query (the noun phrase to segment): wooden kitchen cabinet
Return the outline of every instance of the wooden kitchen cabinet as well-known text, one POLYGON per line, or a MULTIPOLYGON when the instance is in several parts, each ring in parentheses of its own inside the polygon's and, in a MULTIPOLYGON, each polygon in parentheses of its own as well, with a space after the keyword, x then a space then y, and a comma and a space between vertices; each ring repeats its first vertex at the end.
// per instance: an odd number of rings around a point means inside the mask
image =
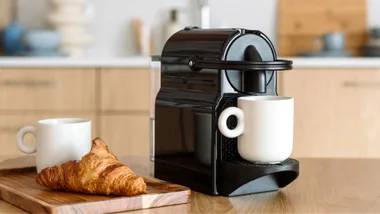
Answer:
MULTIPOLYGON (((39 114, 18 114, 14 115, 10 114, 6 115, 0 115, 0 156, 4 155, 15 156, 22 156, 27 154, 20 151, 17 145, 16 136, 18 131, 24 126, 36 126, 38 120, 50 118, 69 117, 73 117, 86 118, 91 120, 92 126, 92 138, 99 136, 98 124, 98 120, 96 115, 88 113, 43 113, 39 114)), ((27 134, 24 139, 25 144, 35 144, 35 138, 31 134, 27 134)))
MULTIPOLYGON (((35 125, 37 121, 41 119, 61 117, 83 117, 92 119, 92 137, 102 137, 116 155, 149 155, 150 128, 149 123, 150 97, 150 68, 41 68, 1 68, 0 75, 0 155, 14 155, 18 156, 26 154, 19 151, 16 142, 16 134, 21 127, 28 125, 35 125)), ((26 141, 34 144, 34 138, 26 135, 26 141)))
POLYGON ((101 74, 101 90, 100 94, 101 98, 100 106, 101 110, 112 111, 116 110, 121 111, 149 111, 150 99, 150 72, 149 68, 129 68, 127 69, 111 68, 109 69, 102 69, 101 74))
MULTIPOLYGON (((12 18, 12 13, 11 15, 12 10, 11 3, 12 0, 0 0, 0 28, 2 29, 6 27, 8 25, 12 18)), ((1 46, 0 48, 2 48, 1 46)))
POLYGON ((101 87, 100 88, 100 125, 101 135, 111 150, 118 156, 125 155, 149 155, 149 148, 150 130, 149 121, 150 99, 150 72, 149 68, 106 68, 101 69, 100 78, 101 87))
POLYGON ((46 69, 0 69, 0 110, 86 110, 96 110, 95 87, 95 69, 82 69, 70 68, 66 69, 54 68, 46 69))
POLYGON ((100 116, 100 123, 101 125, 100 132, 103 139, 107 144, 109 148, 116 156, 129 155, 149 156, 149 142, 150 138, 149 131, 149 115, 147 114, 145 115, 108 115, 100 116))
POLYGON ((289 72, 279 72, 278 87, 279 95, 290 96, 295 97, 295 119, 294 144, 293 157, 337 157, 360 158, 380 158, 380 70, 378 69, 303 69, 296 69, 289 72))

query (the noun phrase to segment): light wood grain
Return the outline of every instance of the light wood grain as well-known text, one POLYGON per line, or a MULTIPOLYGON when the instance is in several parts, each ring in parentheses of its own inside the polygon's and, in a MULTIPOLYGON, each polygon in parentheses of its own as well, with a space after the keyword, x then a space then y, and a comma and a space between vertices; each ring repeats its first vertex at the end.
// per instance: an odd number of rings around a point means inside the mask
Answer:
POLYGON ((294 0, 281 0, 281 7, 278 7, 278 11, 282 14, 291 15, 300 14, 300 13, 312 15, 318 15, 324 13, 328 15, 343 14, 349 13, 350 14, 364 14, 367 12, 364 10, 358 10, 358 7, 361 7, 365 1, 351 0, 334 0, 326 1, 310 0, 306 1, 294 0), (333 8, 338 6, 342 6, 338 8, 333 8))
POLYGON ((367 10, 366 1, 360 0, 310 0, 306 1, 302 0, 282 0, 278 2, 278 53, 282 56, 297 56, 302 52, 317 51, 317 47, 313 46, 313 39, 325 33, 336 31, 342 32, 346 34, 346 49, 352 51, 356 54, 360 54, 360 48, 367 42, 367 17, 366 12, 367 10))
POLYGON ((147 194, 129 197, 94 195, 81 194, 70 192, 54 191, 47 188, 36 183, 36 176, 35 167, 18 170, 2 170, 0 180, 0 198, 31 213, 107 213, 141 209, 187 203, 190 197, 190 191, 188 188, 178 185, 151 178, 144 178, 147 185, 147 194))
MULTIPOLYGON (((4 146, 0 153, 4 155, 23 155, 14 144, 8 144, 15 141, 15 136, 19 128, 27 124, 33 123, 41 118, 60 117, 80 117, 80 114, 95 118, 96 122, 92 124, 98 136, 106 137, 118 154, 132 154, 147 155, 149 151, 149 109, 151 109, 150 96, 150 81, 155 82, 157 78, 151 76, 149 68, 143 69, 126 68, 97 70, 93 68, 54 68, 14 69, 0 69, 0 120, 0 133, 0 145, 4 146), (101 120, 97 118, 101 115, 106 116, 101 120), (136 144, 132 142, 146 142, 136 144)), ((26 136, 28 142, 34 142, 34 137, 26 136)))
MULTIPOLYGON (((380 169, 380 159, 323 159, 303 158, 298 160, 300 161, 300 175, 297 180, 285 188, 278 191, 233 197, 209 196, 193 191, 191 193, 191 202, 179 205, 140 210, 124 212, 130 214, 203 213, 297 213, 301 214, 312 213, 380 213, 380 197, 379 199, 380 188, 378 181, 380 169)), ((152 162, 149 162, 149 157, 120 157, 121 161, 129 165, 134 171, 138 171, 142 176, 150 176, 153 171, 152 162)), ((16 207, 0 201, 0 212, 5 213, 24 213, 26 212, 16 207)))
POLYGON ((11 1, 13 0, 0 0, 0 29, 1 29, 7 26, 11 20, 11 1))
MULTIPOLYGON (((4 115, 0 115, 0 155, 25 156, 26 154, 20 151, 17 145, 16 138, 17 132, 24 126, 36 126, 38 120, 49 118, 72 117, 83 118, 87 118, 91 120, 92 126, 92 139, 99 136, 100 133, 97 129, 98 122, 95 114, 87 113, 49 113, 45 113, 33 114, 29 113, 12 115, 10 114, 4 115)), ((30 134, 27 134, 24 139, 25 144, 33 144, 37 141, 34 136, 30 134)))
POLYGON ((0 29, 2 29, 6 27, 10 22, 12 19, 12 0, 0 0, 0 29))
POLYGON ((95 69, 84 69, 76 68, 62 69, 58 68, 40 69, 35 68, 31 69, 0 69, 0 110, 96 110, 95 91, 95 69))
POLYGON ((356 70, 339 69, 321 70, 296 69, 290 72, 280 72, 279 77, 279 95, 290 96, 295 97, 295 125, 294 146, 293 155, 299 157, 335 157, 358 158, 380 158, 380 134, 379 130, 380 124, 380 84, 380 69, 356 70))
MULTIPOLYGON (((11 9, 11 1, 13 0, 0 0, 0 31, 1 33, 3 28, 4 29, 10 22, 12 18, 11 9)), ((3 44, 0 43, 0 55, 4 55, 4 50, 3 44)), ((0 33, 0 35, 0 40, 2 37, 0 33)))
POLYGON ((148 112, 150 108, 150 71, 148 68, 122 69, 118 69, 102 69, 101 74, 101 109, 104 110, 139 111, 144 111, 148 112))
POLYGON ((148 113, 145 115, 104 115, 100 116, 101 129, 100 133, 102 138, 108 145, 112 152, 119 156, 122 155, 149 155, 149 141, 150 137, 149 122, 149 117, 148 113))

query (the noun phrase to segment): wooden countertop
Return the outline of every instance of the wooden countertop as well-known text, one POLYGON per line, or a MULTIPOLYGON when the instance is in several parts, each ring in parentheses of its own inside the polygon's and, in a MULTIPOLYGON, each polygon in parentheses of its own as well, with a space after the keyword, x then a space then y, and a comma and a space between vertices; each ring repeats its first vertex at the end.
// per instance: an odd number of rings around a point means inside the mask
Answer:
MULTIPOLYGON (((192 191, 191 202, 188 204, 179 205, 143 210, 132 211, 128 213, 229 213, 380 213, 380 187, 379 183, 380 175, 380 160, 346 159, 300 159, 300 176, 296 181, 280 191, 232 197, 210 196, 192 191)), ((146 176, 152 176, 153 169, 153 165, 148 158, 138 157, 120 158, 120 160, 129 165, 136 173, 146 176)), ((24 166, 34 164, 34 156, 30 156, 1 162, 0 168, 14 167, 15 165, 24 166)), ((25 213, 24 211, 5 202, 0 200, 0 213, 25 213)))

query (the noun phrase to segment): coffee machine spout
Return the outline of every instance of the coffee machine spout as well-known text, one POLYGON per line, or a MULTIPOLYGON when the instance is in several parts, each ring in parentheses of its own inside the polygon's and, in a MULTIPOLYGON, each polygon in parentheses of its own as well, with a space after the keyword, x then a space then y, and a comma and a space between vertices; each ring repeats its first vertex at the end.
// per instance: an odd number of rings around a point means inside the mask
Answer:
MULTIPOLYGON (((244 80, 243 85, 243 91, 246 92, 262 93, 266 93, 266 74, 265 70, 260 70, 262 71, 251 72, 253 71, 243 71, 242 74, 242 79, 244 80)), ((244 55, 245 61, 257 62, 261 62, 262 58, 254 45, 249 45, 245 50, 244 55)))

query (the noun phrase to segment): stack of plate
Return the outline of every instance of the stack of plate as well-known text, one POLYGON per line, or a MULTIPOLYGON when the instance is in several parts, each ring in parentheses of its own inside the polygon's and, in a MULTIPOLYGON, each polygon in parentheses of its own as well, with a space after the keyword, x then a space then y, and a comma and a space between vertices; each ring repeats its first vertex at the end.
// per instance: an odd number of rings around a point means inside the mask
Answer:
POLYGON ((68 53, 70 57, 81 57, 85 56, 85 50, 88 46, 94 42, 93 36, 89 33, 87 29, 87 25, 90 21, 91 17, 86 14, 86 7, 89 0, 49 0, 55 5, 55 9, 49 14, 48 19, 54 26, 56 30, 60 33, 61 37, 61 41, 60 45, 58 49, 62 52, 68 53))

